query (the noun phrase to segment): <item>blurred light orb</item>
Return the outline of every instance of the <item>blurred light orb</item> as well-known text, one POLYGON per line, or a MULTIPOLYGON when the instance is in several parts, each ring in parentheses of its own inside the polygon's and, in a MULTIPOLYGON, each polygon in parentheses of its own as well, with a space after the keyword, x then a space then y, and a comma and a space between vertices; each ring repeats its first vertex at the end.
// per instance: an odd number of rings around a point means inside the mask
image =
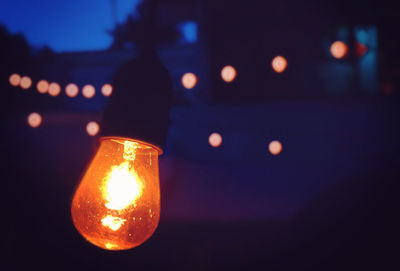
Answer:
POLYGON ((97 135, 100 129, 100 127, 98 123, 94 121, 90 121, 86 126, 86 130, 87 132, 90 136, 94 136, 97 135))
POLYGON ((9 78, 9 83, 13 86, 15 87, 19 85, 21 80, 21 76, 19 74, 13 73, 15 74, 11 74, 9 78))
POLYGON ((89 99, 93 97, 94 97, 95 93, 95 89, 94 86, 90 85, 85 85, 82 89, 82 93, 84 97, 89 99))
POLYGON ((229 65, 228 65, 224 67, 223 68, 221 71, 221 76, 224 81, 228 83, 232 82, 236 77, 237 76, 237 72, 235 68, 233 66, 229 65))
POLYGON ((20 81, 20 84, 21 88, 25 89, 25 90, 30 88, 32 84, 32 82, 31 78, 27 76, 23 76, 20 81))
POLYGON ((49 95, 54 97, 59 95, 61 91, 61 88, 59 84, 55 82, 54 82, 50 83, 50 84, 48 88, 48 91, 49 95))
POLYGON ((111 95, 113 91, 113 88, 111 84, 104 84, 101 89, 102 94, 107 97, 111 95))
POLYGON ((35 112, 34 112, 30 114, 29 114, 27 118, 27 122, 29 126, 33 127, 31 128, 36 128, 40 126, 42 122, 42 118, 40 114, 35 112))
POLYGON ((198 81, 197 76, 195 74, 191 73, 186 73, 182 76, 181 81, 182 85, 187 89, 191 89, 195 87, 198 81))
POLYGON ((37 83, 36 88, 37 86, 37 91, 42 94, 43 94, 47 92, 48 92, 49 86, 49 85, 48 81, 45 80, 41 80, 37 83))
POLYGON ((282 150, 282 146, 281 142, 277 140, 274 140, 270 142, 269 147, 269 152, 273 155, 278 155, 282 150))
POLYGON ((79 92, 79 89, 77 85, 73 83, 69 83, 65 88, 65 92, 68 97, 73 98, 77 96, 79 92))
POLYGON ((344 42, 340 41, 336 41, 332 43, 330 47, 330 51, 331 53, 334 58, 339 59, 343 58, 347 53, 348 49, 347 45, 344 42))
POLYGON ((220 146, 222 143, 222 136, 218 133, 215 132, 210 135, 208 140, 210 145, 215 148, 220 146))
POLYGON ((274 57, 271 63, 272 69, 277 73, 281 73, 285 71, 287 67, 288 63, 285 57, 281 56, 277 56, 275 57, 274 57))

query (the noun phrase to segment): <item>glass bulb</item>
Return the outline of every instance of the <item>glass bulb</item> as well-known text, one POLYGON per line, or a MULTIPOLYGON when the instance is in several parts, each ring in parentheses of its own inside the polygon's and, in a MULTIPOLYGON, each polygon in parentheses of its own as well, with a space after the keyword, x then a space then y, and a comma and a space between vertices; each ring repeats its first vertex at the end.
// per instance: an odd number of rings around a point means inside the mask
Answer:
POLYGON ((152 145, 132 139, 113 137, 102 137, 100 141, 100 146, 73 197, 71 212, 74 225, 83 237, 93 244, 101 248, 111 250, 123 250, 135 247, 146 241, 154 232, 158 224, 160 215, 160 195, 158 171, 158 156, 161 150, 152 145))

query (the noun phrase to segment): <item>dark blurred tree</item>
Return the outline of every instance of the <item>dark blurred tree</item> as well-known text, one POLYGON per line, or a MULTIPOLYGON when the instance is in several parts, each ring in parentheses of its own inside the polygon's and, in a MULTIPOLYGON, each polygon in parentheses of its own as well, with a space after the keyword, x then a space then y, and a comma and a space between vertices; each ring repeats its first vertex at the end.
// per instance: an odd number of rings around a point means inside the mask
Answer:
POLYGON ((8 79, 12 73, 26 73, 30 66, 29 61, 31 58, 30 50, 25 38, 20 34, 12 35, 4 26, 0 26, 0 42, 1 46, 0 53, 0 57, 1 61, 0 66, 0 88, 2 92, 2 97, 0 107, 0 111, 3 117, 8 118, 9 114, 15 107, 16 97, 15 91, 10 87, 8 79))
POLYGON ((136 18, 129 16, 124 23, 117 25, 110 33, 113 37, 114 41, 110 49, 122 49, 133 44, 141 46, 144 44, 151 44, 151 46, 167 43, 174 43, 180 36, 179 32, 172 26, 161 25, 157 23, 157 7, 158 1, 154 0, 145 0, 138 6, 138 12, 139 16, 136 18))
POLYGON ((0 26, 0 60, 0 89, 2 92, 2 97, 0 107, 0 111, 3 117, 7 118, 14 112, 18 112, 28 104, 31 103, 33 93, 23 93, 27 95, 20 96, 21 92, 17 92, 9 83, 9 76, 14 73, 18 73, 22 76, 27 75, 31 77, 33 81, 42 76, 45 68, 54 58, 54 54, 51 49, 45 47, 33 52, 25 38, 22 34, 11 34, 5 26, 0 26))

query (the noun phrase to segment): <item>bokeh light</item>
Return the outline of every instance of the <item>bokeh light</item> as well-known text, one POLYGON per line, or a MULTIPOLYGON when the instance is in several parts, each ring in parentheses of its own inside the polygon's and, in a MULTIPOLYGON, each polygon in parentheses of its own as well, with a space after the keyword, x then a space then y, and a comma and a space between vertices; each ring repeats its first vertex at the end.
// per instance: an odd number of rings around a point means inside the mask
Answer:
POLYGON ((280 73, 284 72, 286 70, 288 63, 285 57, 281 56, 277 56, 275 57, 274 57, 271 63, 272 68, 275 72, 280 73))
POLYGON ((209 140, 209 144, 213 147, 219 147, 222 143, 222 136, 218 133, 212 133, 209 137, 208 142, 209 140))
POLYGON ((198 81, 197 76, 195 74, 191 73, 186 73, 182 76, 181 81, 182 85, 187 89, 191 89, 195 87, 198 81))
POLYGON ((20 84, 21 88, 25 89, 25 90, 30 88, 32 84, 32 82, 31 78, 27 76, 23 76, 20 81, 20 84))
POLYGON ((68 97, 72 98, 77 96, 79 92, 79 89, 77 85, 73 83, 68 84, 65 88, 65 92, 68 97))
POLYGON ((9 78, 9 83, 13 86, 15 87, 19 85, 21 80, 21 76, 19 74, 13 73, 15 74, 11 74, 9 78))
POLYGON ((347 46, 344 42, 340 41, 336 41, 332 43, 330 47, 330 51, 333 57, 337 59, 341 59, 342 58, 346 55, 348 50, 347 46))
POLYGON ((43 94, 47 92, 49 88, 49 84, 48 81, 44 80, 40 80, 39 82, 38 80, 37 86, 36 84, 37 90, 38 92, 43 94))
POLYGON ((54 82, 49 85, 48 90, 49 95, 54 97, 59 95, 61 91, 61 88, 59 84, 55 82, 54 82))
POLYGON ((113 88, 111 84, 104 84, 101 89, 102 94, 107 97, 111 95, 113 91, 113 88))
POLYGON ((221 71, 221 76, 224 81, 228 83, 233 81, 236 77, 237 76, 237 72, 235 68, 232 66, 228 65, 224 67, 223 68, 221 71))
POLYGON ((281 142, 277 140, 274 140, 270 142, 269 147, 269 151, 272 155, 276 155, 280 154, 282 150, 282 146, 281 142))
POLYGON ((32 127, 32 128, 36 128, 40 126, 42 122, 42 116, 38 113, 34 112, 30 114, 29 114, 27 118, 27 121, 28 125, 32 127))
POLYGON ((95 93, 95 89, 94 86, 90 85, 85 85, 82 89, 82 93, 84 97, 89 99, 93 97, 94 97, 95 93))
POLYGON ((86 126, 86 130, 87 132, 90 136, 94 136, 97 135, 100 129, 100 127, 98 123, 94 121, 90 121, 86 126))

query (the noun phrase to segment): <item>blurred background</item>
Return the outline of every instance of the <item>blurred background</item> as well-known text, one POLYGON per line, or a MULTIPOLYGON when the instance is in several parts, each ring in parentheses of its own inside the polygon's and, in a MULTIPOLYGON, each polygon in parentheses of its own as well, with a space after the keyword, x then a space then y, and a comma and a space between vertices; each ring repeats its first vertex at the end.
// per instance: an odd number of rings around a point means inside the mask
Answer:
POLYGON ((86 242, 74 228, 70 214, 71 199, 83 173, 96 148, 104 110, 113 94, 113 76, 121 64, 138 55, 138 39, 142 38, 141 23, 145 17, 141 0, 32 1, 26 0, 2 0, 0 4, 0 78, 2 129, 1 137, 2 191, 2 270, 197 270, 360 270, 373 267, 379 270, 398 270, 398 233, 400 158, 400 64, 398 23, 400 14, 391 1, 308 1, 170 0, 158 1, 156 16, 157 53, 171 76, 174 97, 165 152, 160 158, 161 204, 162 211, 159 228, 146 243, 132 250, 119 252, 104 251, 86 242))

